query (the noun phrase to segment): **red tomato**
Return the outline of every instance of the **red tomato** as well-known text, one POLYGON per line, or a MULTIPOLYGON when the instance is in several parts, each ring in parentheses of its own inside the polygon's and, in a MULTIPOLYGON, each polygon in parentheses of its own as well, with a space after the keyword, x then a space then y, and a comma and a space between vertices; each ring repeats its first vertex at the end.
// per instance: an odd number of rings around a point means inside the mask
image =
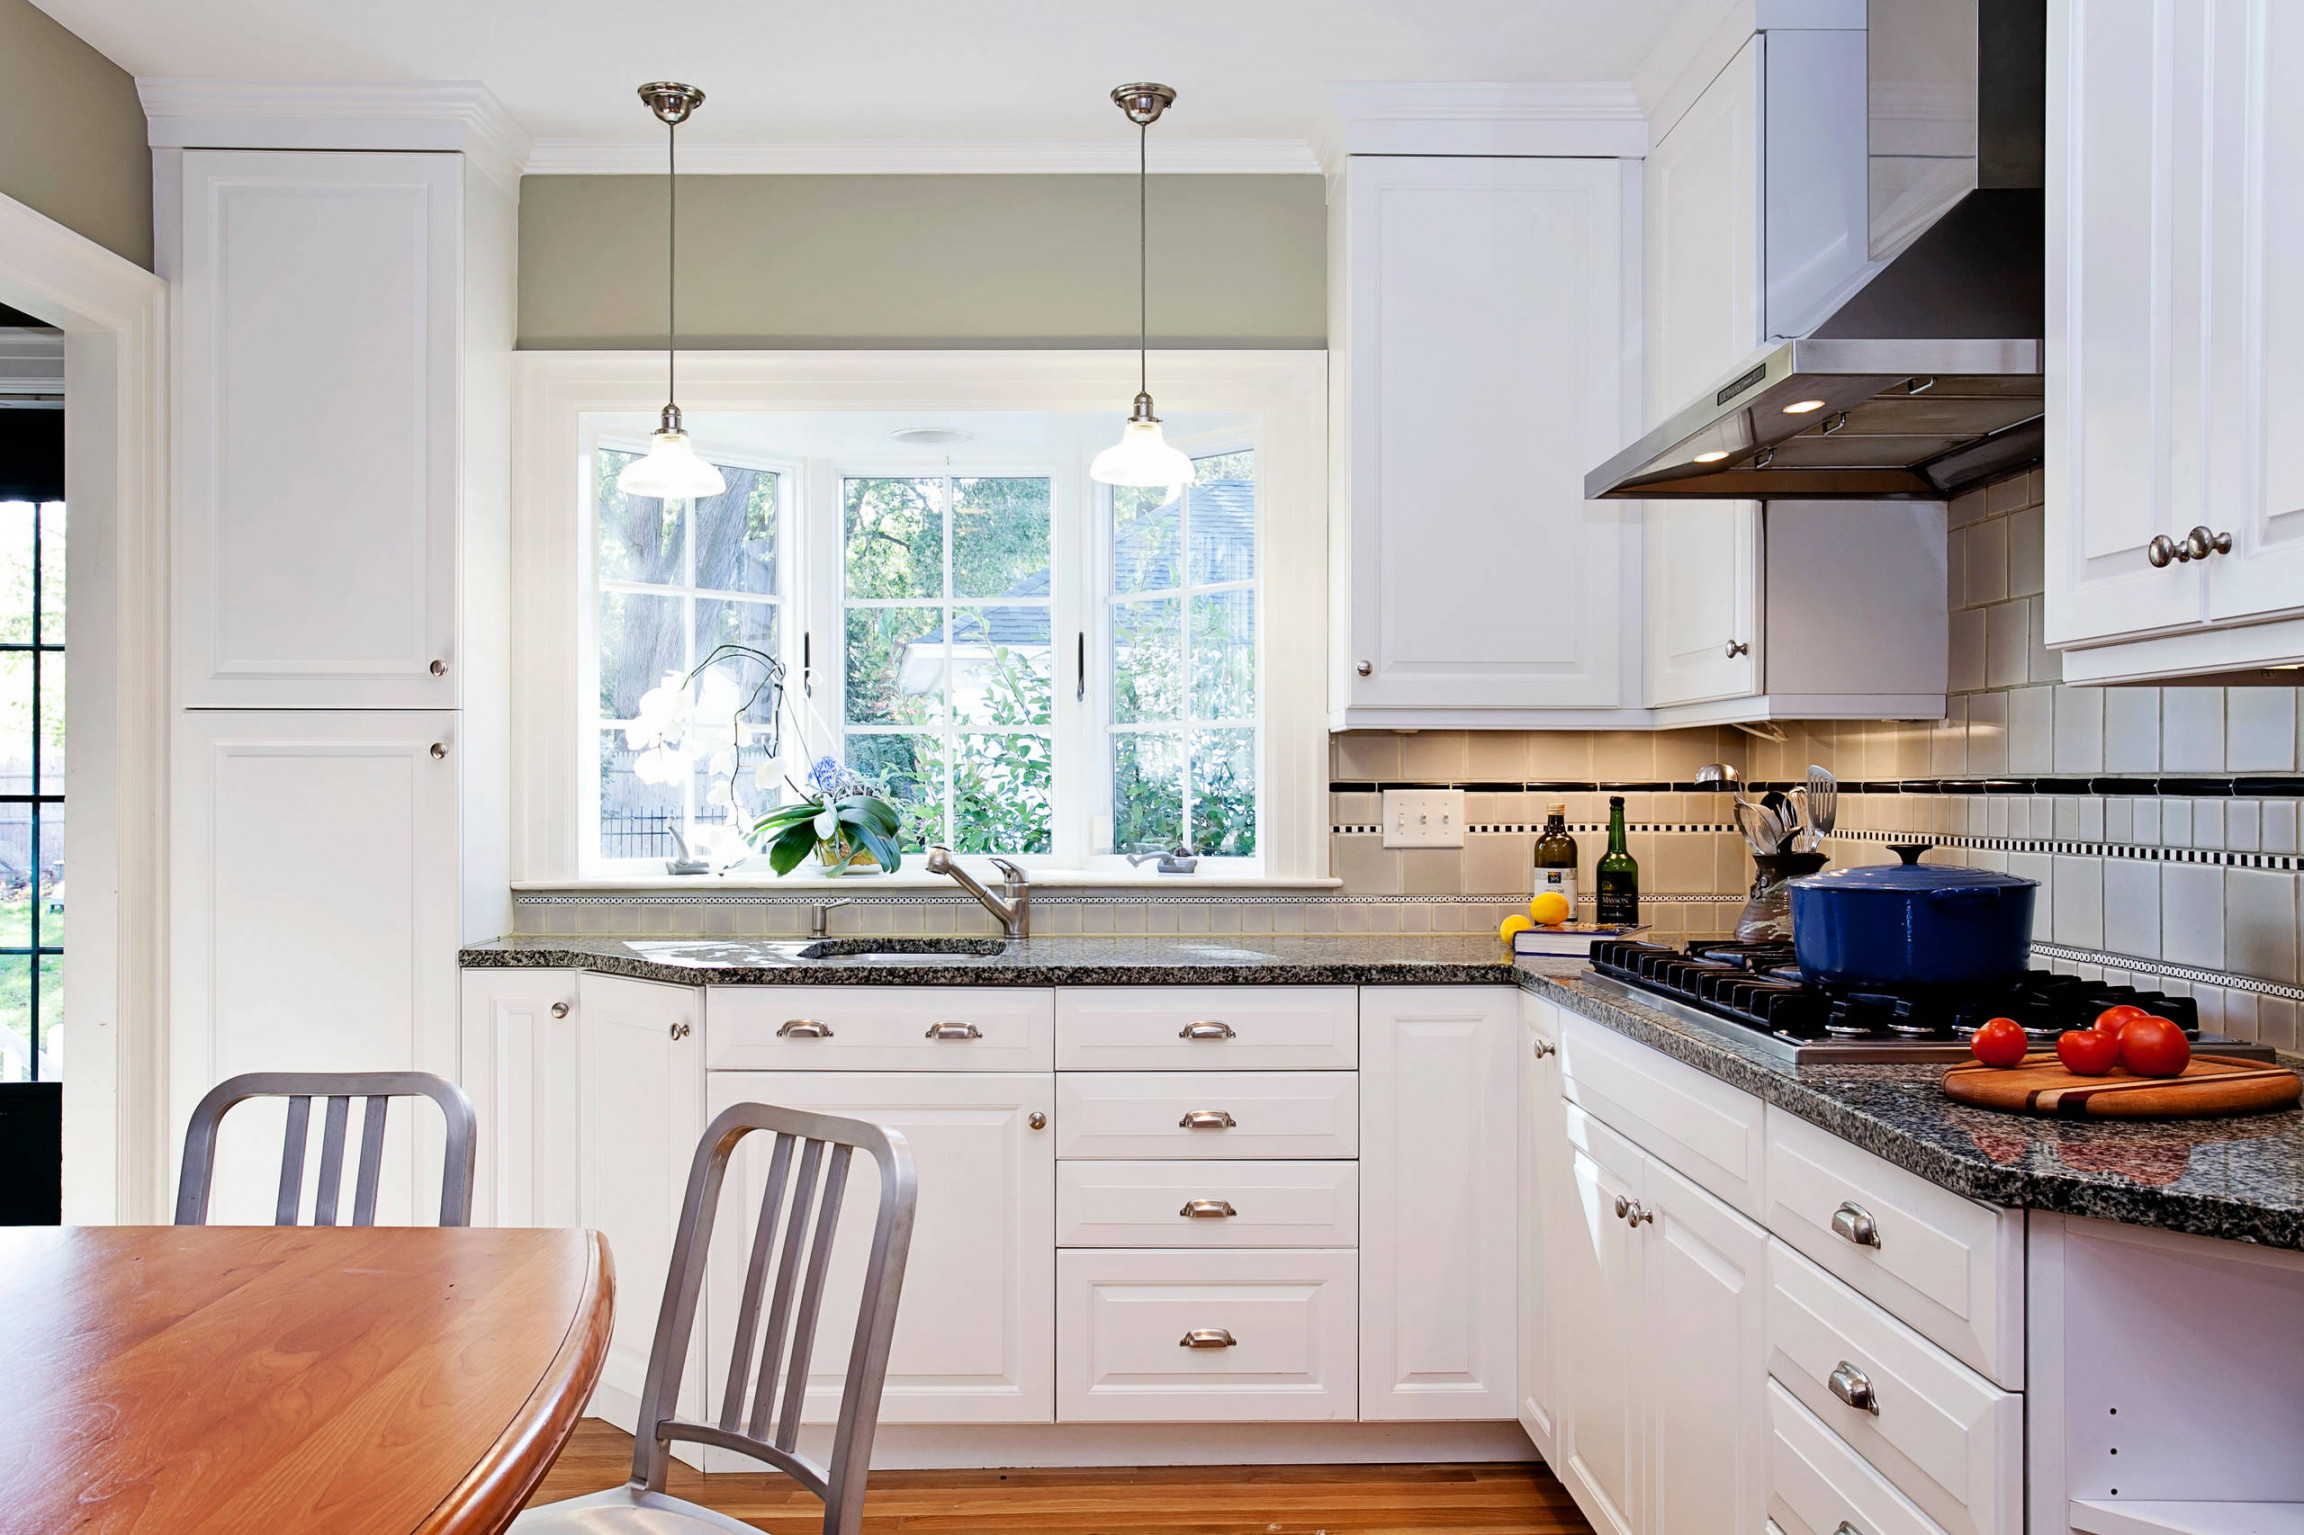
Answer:
POLYGON ((2151 1016, 2143 1009, 2131 1004, 2119 1004, 2102 1012, 2095 1021, 2094 1027, 2097 1032, 2105 1033, 2117 1038, 2129 1022, 2137 1018, 2151 1016))
POLYGON ((2121 1041, 2114 1036, 2091 1029, 2066 1031, 2060 1036, 2057 1047, 2058 1058, 2067 1070, 2082 1076, 2101 1076, 2109 1073, 2121 1058, 2121 1041))
POLYGON ((2001 1068, 2013 1068, 2021 1063, 2029 1047, 2028 1039, 2021 1026, 2009 1018, 1997 1017, 1987 1021, 1972 1034, 1970 1048, 1976 1059, 1986 1065, 2001 1068))
POLYGON ((2181 1075, 2191 1059, 2191 1046, 2179 1026, 2167 1019, 2151 1015, 2129 1022, 2119 1039, 2120 1063, 2137 1076, 2169 1078, 2181 1075))

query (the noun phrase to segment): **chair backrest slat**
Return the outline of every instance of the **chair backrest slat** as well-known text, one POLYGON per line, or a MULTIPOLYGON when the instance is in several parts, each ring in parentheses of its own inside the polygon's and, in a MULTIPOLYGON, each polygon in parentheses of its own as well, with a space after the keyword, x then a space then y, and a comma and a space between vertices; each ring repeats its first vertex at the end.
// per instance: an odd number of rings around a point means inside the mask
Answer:
POLYGON ((807 1277, 797 1313, 778 1431, 773 1441, 779 1449, 790 1451, 796 1447, 809 1375, 815 1335, 835 1230, 838 1222, 852 1147, 836 1144, 829 1160, 816 1230, 810 1246, 807 1277))
POLYGON ((195 1107, 187 1127, 175 1215, 176 1225, 206 1223, 221 1120, 235 1104, 257 1097, 287 1097, 287 1123, 274 1223, 296 1225, 300 1208, 312 1098, 328 1098, 315 1208, 315 1224, 334 1225, 341 1206, 343 1164, 351 1098, 367 1098, 353 1208, 354 1225, 373 1225, 381 1175, 383 1144, 389 1101, 397 1097, 428 1097, 441 1108, 445 1131, 439 1223, 445 1226, 469 1225, 476 1151, 476 1122, 470 1101, 459 1086, 437 1075, 416 1072, 359 1072, 351 1073, 250 1073, 230 1078, 209 1090, 195 1107))
POLYGON ((809 1226, 824 1143, 811 1138, 803 1143, 801 1160, 785 1220, 775 1286, 757 1371, 753 1407, 745 1429, 749 1438, 766 1440, 786 1343, 799 1267, 801 1245, 809 1226))
POLYGON ((729 1370, 719 1426, 734 1432, 744 1410, 751 1373, 746 1364, 751 1361, 768 1267, 768 1254, 781 1208, 795 1137, 778 1133, 763 1188, 737 1314, 735 1337, 731 1357, 737 1363, 729 1370))
POLYGON ((296 1225, 301 1199, 303 1166, 309 1125, 310 1095, 297 1095, 290 1097, 275 1220, 276 1225, 296 1225))
POLYGON ((373 1226, 380 1179, 385 1129, 390 1097, 386 1095, 372 1095, 367 1098, 355 1195, 353 1223, 357 1226, 373 1226))
POLYGON ((824 1500, 824 1535, 859 1535, 865 1485, 918 1196, 916 1173, 903 1137, 892 1129, 849 1118, 747 1103, 724 1109, 707 1130, 693 1159, 639 1411, 633 1463, 634 1484, 661 1493, 669 1471, 671 1443, 684 1440, 739 1451, 791 1476, 824 1500), (718 1197, 728 1161, 746 1136, 763 1130, 777 1137, 750 1242, 745 1282, 718 1424, 686 1422, 676 1412, 718 1197), (856 1151, 870 1156, 878 1176, 877 1204, 830 1452, 822 1463, 797 1450, 818 1326, 831 1282, 833 1250, 856 1151), (759 1311, 773 1246, 776 1274, 764 1322, 759 1311))

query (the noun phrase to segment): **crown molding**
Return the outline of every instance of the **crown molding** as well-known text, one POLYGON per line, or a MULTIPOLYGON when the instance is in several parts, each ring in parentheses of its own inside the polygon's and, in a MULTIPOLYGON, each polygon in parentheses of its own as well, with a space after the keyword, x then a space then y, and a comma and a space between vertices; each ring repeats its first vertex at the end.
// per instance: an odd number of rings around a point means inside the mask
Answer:
POLYGON ((533 147, 528 134, 484 85, 474 82, 394 83, 246 81, 140 77, 136 83, 148 122, 148 142, 152 147, 436 151, 460 152, 491 177, 514 188, 533 147))
POLYGON ((1347 155, 1578 156, 1641 158, 1649 145, 1647 121, 1629 81, 1592 82, 1332 82, 1328 87, 1330 107, 1317 145, 1322 166, 1333 176, 1347 155))
MULTIPOLYGON (((724 143, 686 141, 679 152, 681 174, 776 175, 1136 174, 1138 146, 1128 142, 896 140, 892 139, 724 143)), ((1148 167, 1154 174, 1317 174, 1320 167, 1307 141, 1280 139, 1155 139, 1149 148, 1148 167)), ((624 140, 537 139, 524 169, 530 175, 661 175, 665 152, 660 142, 624 140)))

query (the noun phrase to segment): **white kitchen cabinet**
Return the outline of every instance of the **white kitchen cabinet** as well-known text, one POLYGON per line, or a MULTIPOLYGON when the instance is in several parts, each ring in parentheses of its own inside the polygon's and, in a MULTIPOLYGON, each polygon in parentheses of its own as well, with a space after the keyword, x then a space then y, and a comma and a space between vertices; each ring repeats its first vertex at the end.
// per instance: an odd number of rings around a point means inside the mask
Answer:
POLYGON ((1760 506, 1754 502, 1660 501, 1645 504, 1644 600, 1647 705, 1659 708, 1760 693, 1763 646, 1760 628, 1760 506))
MULTIPOLYGON (((691 1163, 704 1128, 705 1076, 698 1026, 704 1013, 702 990, 588 973, 579 978, 577 1003, 579 1191, 577 1224, 603 1233, 615 1263, 618 1299, 606 1359, 590 1410, 630 1433, 634 1426, 691 1163)), ((704 1411, 701 1337, 685 1372, 679 1411, 694 1420, 704 1411)))
POLYGON ((1637 707, 1638 509, 1583 499, 1582 473, 1635 435, 1637 400, 1623 360, 1629 303, 1637 287, 1624 225, 1638 164, 1613 160, 1349 155, 1331 195, 1331 727, 1539 724, 1548 710, 1637 707))
MULTIPOLYGON (((953 1069, 910 1072, 716 1071, 709 1074, 712 1112, 746 1100, 860 1118, 897 1130, 911 1147, 918 1176, 917 1214, 880 1411, 885 1424, 1049 1423, 1055 1405, 1055 1181, 1052 1078, 1046 1073, 991 1073, 953 1069)), ((837 1407, 877 1196, 877 1174, 860 1159, 852 1169, 834 1250, 806 1408, 808 1421, 830 1422, 837 1407)), ((770 1147, 766 1135, 748 1137, 732 1163, 712 1252, 707 1304, 711 1401, 721 1400, 743 1272, 770 1147)))
POLYGON ((459 704, 463 659, 457 636, 466 172, 460 154, 193 149, 179 152, 172 195, 180 223, 170 263, 179 344, 175 391, 180 459, 174 518, 178 702, 186 706, 436 708, 459 704))
POLYGON ((1566 1130, 1558 1074, 1558 1011, 1528 993, 1519 996, 1521 1018, 1518 1231, 1518 1298, 1516 1336, 1518 1351, 1518 1421, 1547 1462, 1557 1461, 1559 1409, 1554 1278, 1553 1230, 1571 1205, 1566 1169, 1566 1130))
POLYGON ((2304 65, 2304 17, 2279 4, 2160 7, 2054 1, 2049 8, 2047 263, 2046 642, 2061 649, 2066 680, 2120 681, 2239 672, 2304 660, 2304 477, 2283 445, 2304 404, 2304 278, 2293 257, 2304 227, 2292 190, 2304 168, 2304 100, 2282 86, 2304 65), (2205 558, 2150 563, 2156 537, 2182 545, 2193 527, 2206 529, 2205 558))
POLYGON ((1361 1416, 1365 1419, 1505 1419, 1518 1411, 1517 1365, 1518 1076, 1515 1070, 1519 1025, 1516 990, 1499 986, 1361 988, 1362 1177, 1361 1416))
POLYGON ((1661 421, 1731 374, 1765 339, 1764 187, 1760 176, 1767 38, 1754 34, 1653 147, 1644 166, 1642 252, 1645 283, 1645 412, 1647 425, 1661 421))
MULTIPOLYGON (((452 1077, 458 1073, 458 717, 451 712, 193 711, 178 716, 171 789, 169 1143, 179 1146, 194 1104, 219 1079, 250 1071, 425 1070, 452 1077)), ((258 1103, 237 1110, 224 1124, 211 1218, 222 1223, 269 1222, 278 1173, 283 1106, 258 1103)), ((439 1187, 438 1115, 421 1106, 393 1114, 378 1219, 395 1224, 413 1218, 413 1189, 439 1187)))
POLYGON ((472 1100, 479 1128, 472 1219, 475 1226, 573 1226, 578 1224, 579 1047, 578 1036, 579 975, 565 970, 477 968, 462 972, 458 1081, 472 1100))
POLYGON ((1551 1228, 1558 1254, 1553 1272, 1560 1309, 1558 1452, 1553 1465, 1585 1514, 1604 1535, 1632 1535, 1640 1529, 1639 1483, 1643 1467, 1643 1386, 1634 1334, 1641 1321, 1642 1299, 1635 1264, 1635 1232, 1615 1208, 1639 1197, 1643 1159, 1638 1148, 1578 1107, 1563 1108, 1568 1204, 1551 1228))
POLYGON ((1639 1275, 1640 1308, 1634 1341, 1646 1434, 1644 1535, 1761 1535, 1764 1515, 1767 1235, 1760 1228, 1652 1156, 1644 1158, 1634 1262, 1639 1275))

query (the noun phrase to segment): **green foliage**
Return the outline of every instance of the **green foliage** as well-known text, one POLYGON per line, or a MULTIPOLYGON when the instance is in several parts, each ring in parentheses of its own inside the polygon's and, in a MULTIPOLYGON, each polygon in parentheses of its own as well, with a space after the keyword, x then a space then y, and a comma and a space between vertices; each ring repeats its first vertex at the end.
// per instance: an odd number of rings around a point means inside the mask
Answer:
POLYGON ((850 850, 859 847, 890 873, 901 867, 899 811, 885 800, 871 795, 854 795, 834 799, 806 798, 771 811, 756 822, 752 830, 755 842, 767 841, 771 868, 782 877, 823 845, 829 847, 843 865, 850 850))

